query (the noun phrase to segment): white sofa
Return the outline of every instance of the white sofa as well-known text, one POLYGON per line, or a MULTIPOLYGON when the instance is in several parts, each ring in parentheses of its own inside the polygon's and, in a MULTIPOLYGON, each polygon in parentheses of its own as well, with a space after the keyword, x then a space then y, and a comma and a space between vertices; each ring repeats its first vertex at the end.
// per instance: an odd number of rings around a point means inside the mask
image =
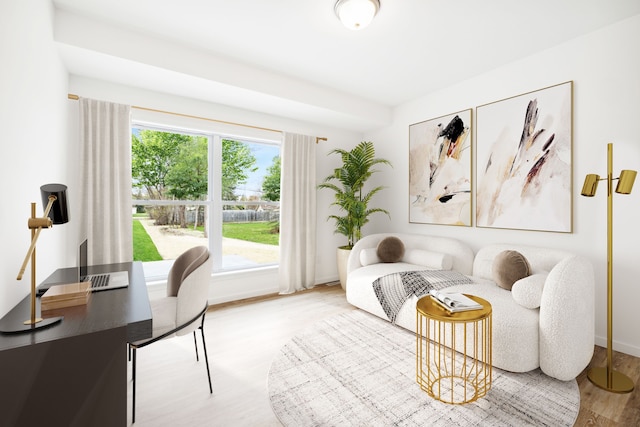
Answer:
MULTIPOLYGON (((412 234, 384 233, 366 236, 355 244, 347 264, 346 296, 349 303, 384 319, 389 320, 376 295, 372 284, 376 279, 392 273, 433 269, 452 269, 469 277, 473 283, 449 287, 445 291, 460 292, 479 296, 491 302, 493 312, 493 366, 512 372, 526 372, 540 367, 547 375, 562 380, 574 379, 590 362, 594 349, 594 279, 592 266, 586 259, 561 250, 520 245, 493 244, 482 248, 475 255, 469 246, 459 240, 443 237, 412 234), (527 280, 538 280, 539 286, 514 286, 513 292, 502 288, 492 280, 493 259, 504 250, 516 250, 526 258, 535 276, 527 280), (371 255, 379 243, 388 236, 398 237, 405 246, 405 257, 400 262, 386 263, 371 261, 371 255), (421 262, 418 253, 427 261, 421 262)), ((418 297, 410 296, 398 312, 394 323, 413 332, 417 329, 415 307, 418 297)))

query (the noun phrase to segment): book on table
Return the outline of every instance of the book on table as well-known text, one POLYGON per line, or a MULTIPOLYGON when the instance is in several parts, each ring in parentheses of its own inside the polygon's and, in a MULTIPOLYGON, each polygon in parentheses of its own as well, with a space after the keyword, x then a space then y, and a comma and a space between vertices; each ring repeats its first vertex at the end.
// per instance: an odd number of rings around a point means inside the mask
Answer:
POLYGON ((45 311, 81 305, 87 304, 91 295, 91 281, 87 281, 83 282, 55 285, 50 287, 41 297, 41 311, 45 312, 45 311))
POLYGON ((441 292, 437 290, 432 290, 428 293, 434 301, 450 312, 458 312, 482 309, 483 306, 465 295, 461 293, 451 293, 441 292))

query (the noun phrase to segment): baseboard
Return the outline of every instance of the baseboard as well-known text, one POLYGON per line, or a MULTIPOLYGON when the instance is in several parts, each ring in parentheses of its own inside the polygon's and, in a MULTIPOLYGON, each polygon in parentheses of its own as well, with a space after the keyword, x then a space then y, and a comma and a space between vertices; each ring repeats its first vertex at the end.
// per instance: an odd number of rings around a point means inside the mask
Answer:
POLYGON ((325 284, 330 283, 339 282, 339 278, 337 274, 333 275, 319 276, 316 276, 316 281, 315 279, 316 284, 325 284))
MULTIPOLYGON (((619 352, 627 354, 636 357, 640 357, 640 347, 635 346, 625 343, 619 341, 613 340, 613 345, 612 343, 613 350, 619 352)), ((607 337, 595 336, 595 344, 602 347, 607 348, 607 337)))

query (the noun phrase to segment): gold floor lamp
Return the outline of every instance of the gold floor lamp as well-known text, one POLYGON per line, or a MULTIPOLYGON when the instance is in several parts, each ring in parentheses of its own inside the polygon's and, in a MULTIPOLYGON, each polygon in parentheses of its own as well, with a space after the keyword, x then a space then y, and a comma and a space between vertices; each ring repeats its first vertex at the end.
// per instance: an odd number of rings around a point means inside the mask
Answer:
POLYGON ((596 192, 598 181, 606 179, 608 192, 607 201, 607 367, 592 367, 588 372, 588 378, 595 385, 605 390, 617 393, 627 393, 632 391, 634 387, 633 381, 625 375, 613 369, 612 364, 612 338, 613 292, 612 288, 613 282, 613 276, 612 272, 613 266, 612 236, 613 208, 613 180, 618 180, 615 192, 621 194, 630 194, 632 189, 637 172, 633 170, 622 170, 618 178, 613 178, 613 144, 609 143, 607 147, 607 178, 601 178, 596 174, 588 174, 585 179, 581 194, 587 197, 593 197, 596 192))
POLYGON ((38 329, 50 326, 62 320, 64 317, 49 317, 44 319, 36 316, 36 244, 42 228, 51 228, 53 224, 63 224, 68 222, 68 210, 66 193, 67 187, 61 184, 47 184, 40 187, 44 210, 43 217, 36 217, 36 203, 31 203, 31 216, 28 220, 28 227, 31 231, 31 243, 16 280, 21 280, 26 269, 28 262, 31 261, 30 318, 26 320, 3 318, 0 324, 0 332, 7 333, 18 333, 34 331, 38 329))

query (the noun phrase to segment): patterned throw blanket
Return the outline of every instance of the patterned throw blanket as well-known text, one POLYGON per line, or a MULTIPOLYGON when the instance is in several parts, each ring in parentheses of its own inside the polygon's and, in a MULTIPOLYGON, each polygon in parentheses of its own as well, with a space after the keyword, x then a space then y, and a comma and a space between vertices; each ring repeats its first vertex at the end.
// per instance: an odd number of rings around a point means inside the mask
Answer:
POLYGON ((405 301, 412 295, 421 296, 425 295, 432 289, 441 289, 456 285, 473 283, 470 279, 462 274, 455 271, 445 270, 425 270, 423 271, 409 271, 389 274, 376 279, 373 283, 373 287, 376 295, 382 307, 390 321, 394 324, 397 315, 405 301))

